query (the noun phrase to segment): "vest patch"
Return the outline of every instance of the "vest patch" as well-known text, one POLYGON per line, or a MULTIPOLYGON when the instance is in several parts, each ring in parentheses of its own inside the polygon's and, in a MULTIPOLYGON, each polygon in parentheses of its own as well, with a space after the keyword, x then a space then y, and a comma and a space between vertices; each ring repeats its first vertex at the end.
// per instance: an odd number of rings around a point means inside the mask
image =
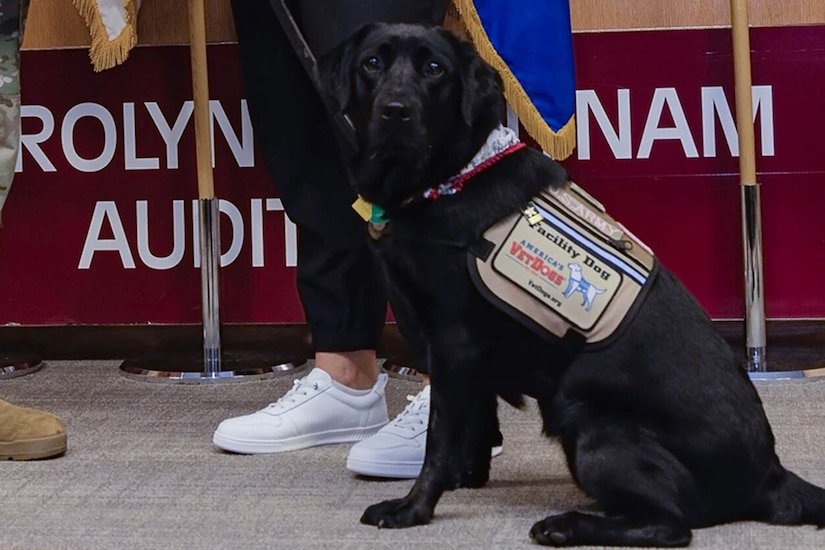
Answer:
POLYGON ((478 288, 490 301, 533 329, 552 337, 563 338, 571 330, 578 332, 590 344, 604 342, 619 330, 640 304, 656 273, 656 260, 651 250, 606 213, 600 204, 573 183, 562 188, 550 188, 536 195, 526 209, 498 222, 484 233, 484 239, 493 244, 492 252, 484 258, 469 257, 471 272, 478 288))

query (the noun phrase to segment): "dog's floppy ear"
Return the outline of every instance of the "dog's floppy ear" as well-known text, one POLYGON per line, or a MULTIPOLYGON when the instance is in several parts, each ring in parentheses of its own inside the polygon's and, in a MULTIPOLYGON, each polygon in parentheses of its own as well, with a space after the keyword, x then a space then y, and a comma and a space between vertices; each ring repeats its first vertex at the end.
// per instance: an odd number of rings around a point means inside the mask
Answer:
POLYGON ((479 114, 486 113, 489 109, 498 109, 502 101, 503 87, 502 80, 498 72, 480 57, 470 43, 456 39, 459 56, 462 58, 462 87, 461 110, 464 121, 469 126, 479 114))
POLYGON ((318 68, 322 92, 327 96, 328 102, 333 104, 339 112, 345 111, 349 104, 351 92, 351 78, 350 73, 354 49, 350 39, 343 42, 319 60, 318 68))
POLYGON ((352 69, 358 49, 363 39, 376 24, 368 23, 361 27, 341 43, 320 59, 318 67, 321 87, 338 108, 339 112, 344 112, 348 109, 352 91, 352 69))
POLYGON ((549 176, 546 181, 553 187, 561 187, 571 180, 567 169, 558 162, 555 161, 552 156, 545 152, 544 154, 554 161, 546 164, 549 170, 549 176))

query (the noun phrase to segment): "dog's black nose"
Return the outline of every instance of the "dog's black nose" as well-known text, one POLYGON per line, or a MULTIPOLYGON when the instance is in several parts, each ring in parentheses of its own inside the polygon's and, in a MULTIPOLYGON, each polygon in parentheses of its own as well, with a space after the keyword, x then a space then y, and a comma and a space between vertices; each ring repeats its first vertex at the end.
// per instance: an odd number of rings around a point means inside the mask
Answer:
POLYGON ((382 119, 402 122, 406 122, 410 120, 410 110, 408 106, 398 101, 392 101, 382 107, 381 112, 382 119))

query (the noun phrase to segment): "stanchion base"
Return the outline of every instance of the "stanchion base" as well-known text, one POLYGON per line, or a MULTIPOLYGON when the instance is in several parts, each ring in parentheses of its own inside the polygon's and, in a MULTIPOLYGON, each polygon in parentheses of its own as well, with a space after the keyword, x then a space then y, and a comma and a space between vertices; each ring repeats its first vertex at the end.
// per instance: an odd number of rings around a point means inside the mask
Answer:
POLYGON ((390 357, 385 360, 381 368, 391 377, 409 381, 414 381, 419 382, 423 381, 423 375, 413 367, 400 364, 396 358, 390 357))
POLYGON ((225 352, 221 362, 221 370, 215 375, 205 372, 203 359, 186 358, 140 359, 125 360, 119 367, 120 373, 127 378, 145 382, 175 384, 215 384, 234 383, 268 379, 296 373, 306 368, 306 360, 281 360, 251 359, 247 357, 233 357, 225 352))
POLYGON ((0 356, 0 380, 14 378, 27 375, 36 372, 42 368, 44 364, 42 360, 38 359, 14 359, 0 356))
POLYGON ((825 368, 817 368, 813 369, 780 371, 756 372, 749 372, 748 375, 752 381, 768 381, 791 380, 796 380, 813 379, 825 376, 825 368))

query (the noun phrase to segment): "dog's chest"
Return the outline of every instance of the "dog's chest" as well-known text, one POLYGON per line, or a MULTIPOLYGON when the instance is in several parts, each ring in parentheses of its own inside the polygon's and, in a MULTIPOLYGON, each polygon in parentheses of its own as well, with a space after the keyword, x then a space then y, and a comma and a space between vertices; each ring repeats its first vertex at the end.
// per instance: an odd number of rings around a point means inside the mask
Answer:
POLYGON ((455 275, 457 271, 467 271, 462 261, 466 253, 460 248, 452 248, 425 238, 396 237, 391 230, 386 234, 377 239, 372 239, 372 247, 381 262, 392 275, 393 281, 400 285, 407 281, 415 287, 447 286, 450 273, 455 275))
POLYGON ((391 229, 388 234, 377 240, 372 240, 372 247, 382 266, 388 286, 393 309, 403 307, 419 311, 423 310, 438 311, 444 315, 454 314, 460 316, 471 306, 469 302, 473 300, 483 300, 476 292, 469 275, 466 259, 467 250, 435 239, 419 238, 401 238, 394 236, 391 229))

